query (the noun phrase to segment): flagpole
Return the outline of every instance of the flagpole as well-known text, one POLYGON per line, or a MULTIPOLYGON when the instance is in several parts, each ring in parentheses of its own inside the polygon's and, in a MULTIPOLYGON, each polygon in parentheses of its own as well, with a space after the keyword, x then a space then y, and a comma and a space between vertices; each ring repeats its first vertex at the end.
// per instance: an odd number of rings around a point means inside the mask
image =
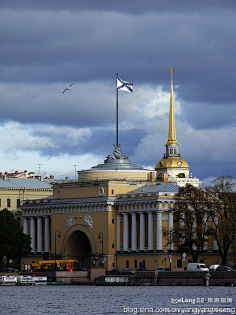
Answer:
POLYGON ((116 73, 116 146, 118 146, 118 92, 117 83, 118 77, 118 73, 116 73))

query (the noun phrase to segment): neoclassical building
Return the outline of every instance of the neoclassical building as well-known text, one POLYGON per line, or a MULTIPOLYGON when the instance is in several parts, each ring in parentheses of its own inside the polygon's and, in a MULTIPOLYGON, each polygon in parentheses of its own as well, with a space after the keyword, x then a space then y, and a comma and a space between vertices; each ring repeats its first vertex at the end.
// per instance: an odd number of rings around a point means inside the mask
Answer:
MULTIPOLYGON (((199 179, 190 177, 188 163, 180 156, 176 139, 173 88, 173 68, 171 68, 171 84, 168 139, 166 145, 166 153, 157 163, 155 169, 151 170, 131 163, 127 155, 123 154, 120 145, 116 145, 113 153, 106 158, 104 163, 87 170, 78 171, 78 180, 74 182, 56 182, 53 187, 53 199, 26 200, 22 208, 24 233, 31 235, 32 254, 22 260, 22 268, 27 264, 46 258, 56 258, 67 259, 72 258, 77 259, 82 267, 98 265, 104 265, 107 271, 116 268, 139 268, 141 265, 152 271, 157 267, 169 267, 170 263, 173 268, 184 266, 181 254, 177 252, 174 244, 167 245, 169 240, 162 233, 171 229, 174 223, 173 212, 174 196, 178 191, 178 187, 190 183, 195 186, 199 186, 199 179)), ((220 260, 219 255, 212 252, 217 252, 217 247, 215 241, 210 238, 205 251, 199 258, 207 264, 215 263, 220 260)), ((192 258, 187 253, 185 265, 192 258)))
POLYGON ((50 181, 47 182, 39 179, 26 177, 25 178, 13 177, 8 177, 9 174, 4 174, 3 177, 0 177, 0 210, 7 209, 12 212, 20 223, 22 223, 21 212, 19 209, 19 206, 22 205, 24 200, 40 199, 45 198, 49 198, 53 193, 52 184, 51 186, 50 181))

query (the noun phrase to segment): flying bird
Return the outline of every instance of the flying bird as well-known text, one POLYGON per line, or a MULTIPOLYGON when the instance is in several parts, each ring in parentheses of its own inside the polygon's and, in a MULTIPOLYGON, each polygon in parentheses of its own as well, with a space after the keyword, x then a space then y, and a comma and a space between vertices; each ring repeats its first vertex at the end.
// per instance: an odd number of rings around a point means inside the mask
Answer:
POLYGON ((70 87, 75 83, 73 83, 69 85, 70 86, 66 88, 62 93, 63 94, 66 90, 70 90, 70 87))

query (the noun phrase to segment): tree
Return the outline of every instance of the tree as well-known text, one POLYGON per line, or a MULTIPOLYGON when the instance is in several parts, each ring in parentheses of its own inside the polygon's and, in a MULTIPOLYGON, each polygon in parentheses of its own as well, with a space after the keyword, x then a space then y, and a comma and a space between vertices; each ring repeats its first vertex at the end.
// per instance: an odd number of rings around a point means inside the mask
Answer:
POLYGON ((197 262, 199 255, 204 251, 204 246, 208 241, 207 222, 209 215, 207 210, 208 200, 208 196, 204 189, 200 187, 195 187, 189 184, 188 183, 185 187, 180 187, 178 192, 175 196, 174 213, 174 222, 176 223, 172 229, 170 238, 175 244, 179 244, 180 248, 190 252, 191 253, 193 262, 197 262))
POLYGON ((212 185, 205 188, 211 196, 212 203, 210 211, 211 218, 213 222, 213 225, 208 227, 209 232, 215 239, 217 243, 218 247, 222 260, 223 265, 227 265, 227 258, 230 247, 235 239, 236 237, 236 199, 235 184, 236 186, 235 178, 231 176, 226 175, 217 178, 212 181, 212 185))
POLYGON ((19 223, 15 218, 12 212, 5 209, 0 212, 0 270, 6 262, 8 263, 10 259, 20 261, 21 257, 28 254, 31 250, 30 244, 31 240, 30 241, 30 236, 23 233, 23 229, 20 227, 19 223))

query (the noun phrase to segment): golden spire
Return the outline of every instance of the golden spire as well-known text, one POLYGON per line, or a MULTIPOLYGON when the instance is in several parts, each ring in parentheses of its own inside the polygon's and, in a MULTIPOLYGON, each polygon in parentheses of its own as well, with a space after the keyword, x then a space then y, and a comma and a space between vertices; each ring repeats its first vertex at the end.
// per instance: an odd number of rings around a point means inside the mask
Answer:
POLYGON ((175 144, 178 145, 177 141, 176 140, 175 122, 174 108, 174 104, 173 87, 173 74, 174 68, 172 67, 170 68, 171 74, 171 88, 170 103, 169 120, 168 136, 168 140, 166 144, 167 145, 175 144))

